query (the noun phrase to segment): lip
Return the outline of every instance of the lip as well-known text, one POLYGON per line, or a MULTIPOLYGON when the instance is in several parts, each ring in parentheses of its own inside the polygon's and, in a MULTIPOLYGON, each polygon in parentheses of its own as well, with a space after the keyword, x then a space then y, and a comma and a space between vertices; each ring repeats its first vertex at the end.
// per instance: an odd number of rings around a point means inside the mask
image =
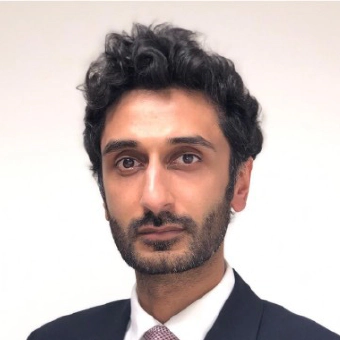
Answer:
POLYGON ((170 240, 176 237, 181 234, 184 230, 184 228, 179 226, 173 225, 169 225, 167 226, 156 227, 152 226, 145 226, 141 227, 138 231, 138 235, 139 235, 144 239, 142 240, 157 241, 165 241, 170 240))

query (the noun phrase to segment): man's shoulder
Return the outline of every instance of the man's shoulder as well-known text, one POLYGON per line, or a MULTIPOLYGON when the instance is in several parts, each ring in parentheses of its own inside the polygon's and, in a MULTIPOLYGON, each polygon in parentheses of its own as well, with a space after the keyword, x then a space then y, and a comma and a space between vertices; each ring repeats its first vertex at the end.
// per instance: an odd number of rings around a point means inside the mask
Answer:
POLYGON ((291 312, 283 307, 271 302, 269 302, 258 297, 235 270, 235 284, 233 290, 222 309, 214 325, 208 334, 207 340, 222 339, 225 334, 229 335, 234 339, 279 340, 340 340, 340 336, 330 331, 313 321, 309 319, 291 312))
POLYGON ((99 306, 94 307, 61 317, 44 325, 31 333, 27 340, 88 340, 105 339, 111 335, 111 339, 113 339, 112 334, 117 335, 116 339, 120 339, 119 334, 125 334, 126 327, 128 323, 130 315, 130 300, 119 300, 99 306))
POLYGON ((263 310, 259 332, 259 339, 275 339, 279 340, 284 339, 332 340, 340 340, 340 336, 334 333, 312 320, 300 315, 294 313, 281 306, 263 299, 263 310))

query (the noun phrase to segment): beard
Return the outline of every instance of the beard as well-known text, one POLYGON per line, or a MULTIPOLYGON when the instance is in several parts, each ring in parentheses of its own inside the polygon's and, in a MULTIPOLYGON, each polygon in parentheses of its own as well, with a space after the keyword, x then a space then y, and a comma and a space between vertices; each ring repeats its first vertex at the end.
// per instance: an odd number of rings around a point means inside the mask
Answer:
POLYGON ((163 274, 180 273, 200 266, 212 257, 220 247, 223 242, 231 216, 231 208, 229 199, 226 196, 223 201, 213 207, 206 215, 200 227, 190 216, 179 216, 168 211, 164 211, 157 215, 149 211, 141 219, 133 220, 127 228, 122 227, 115 218, 110 216, 110 226, 113 237, 117 247, 122 257, 126 263, 138 272, 151 275, 156 274, 163 274), (181 236, 165 241, 143 241, 152 251, 152 256, 143 256, 143 253, 138 251, 135 246, 138 236, 138 230, 141 226, 150 225, 157 227, 168 224, 175 224, 181 226, 186 234, 186 240, 187 244, 186 249, 179 254, 171 251, 173 246, 178 242, 180 242, 181 236))

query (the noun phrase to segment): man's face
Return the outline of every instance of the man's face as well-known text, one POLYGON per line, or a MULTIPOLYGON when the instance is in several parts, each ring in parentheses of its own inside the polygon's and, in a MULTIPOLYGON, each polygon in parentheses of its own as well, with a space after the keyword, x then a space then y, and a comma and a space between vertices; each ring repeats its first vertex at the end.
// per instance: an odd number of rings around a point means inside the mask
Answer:
POLYGON ((159 91, 134 90, 126 94, 116 106, 108 111, 106 122, 101 141, 103 180, 106 199, 106 212, 116 244, 126 262, 138 271, 151 274, 181 272, 199 266, 211 257, 219 248, 223 241, 229 220, 231 202, 226 201, 226 192, 229 181, 229 166, 230 150, 229 145, 220 128, 216 111, 201 93, 191 93, 177 89, 159 91))

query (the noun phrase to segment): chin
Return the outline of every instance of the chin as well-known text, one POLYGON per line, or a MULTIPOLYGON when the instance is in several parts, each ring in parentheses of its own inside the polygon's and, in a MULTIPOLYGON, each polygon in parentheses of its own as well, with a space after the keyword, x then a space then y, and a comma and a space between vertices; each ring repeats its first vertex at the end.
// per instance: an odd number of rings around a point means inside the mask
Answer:
POLYGON ((199 267, 211 258, 212 254, 206 257, 198 256, 187 250, 159 250, 161 251, 145 252, 136 252, 128 259, 124 259, 136 272, 149 275, 159 275, 181 273, 199 267))

